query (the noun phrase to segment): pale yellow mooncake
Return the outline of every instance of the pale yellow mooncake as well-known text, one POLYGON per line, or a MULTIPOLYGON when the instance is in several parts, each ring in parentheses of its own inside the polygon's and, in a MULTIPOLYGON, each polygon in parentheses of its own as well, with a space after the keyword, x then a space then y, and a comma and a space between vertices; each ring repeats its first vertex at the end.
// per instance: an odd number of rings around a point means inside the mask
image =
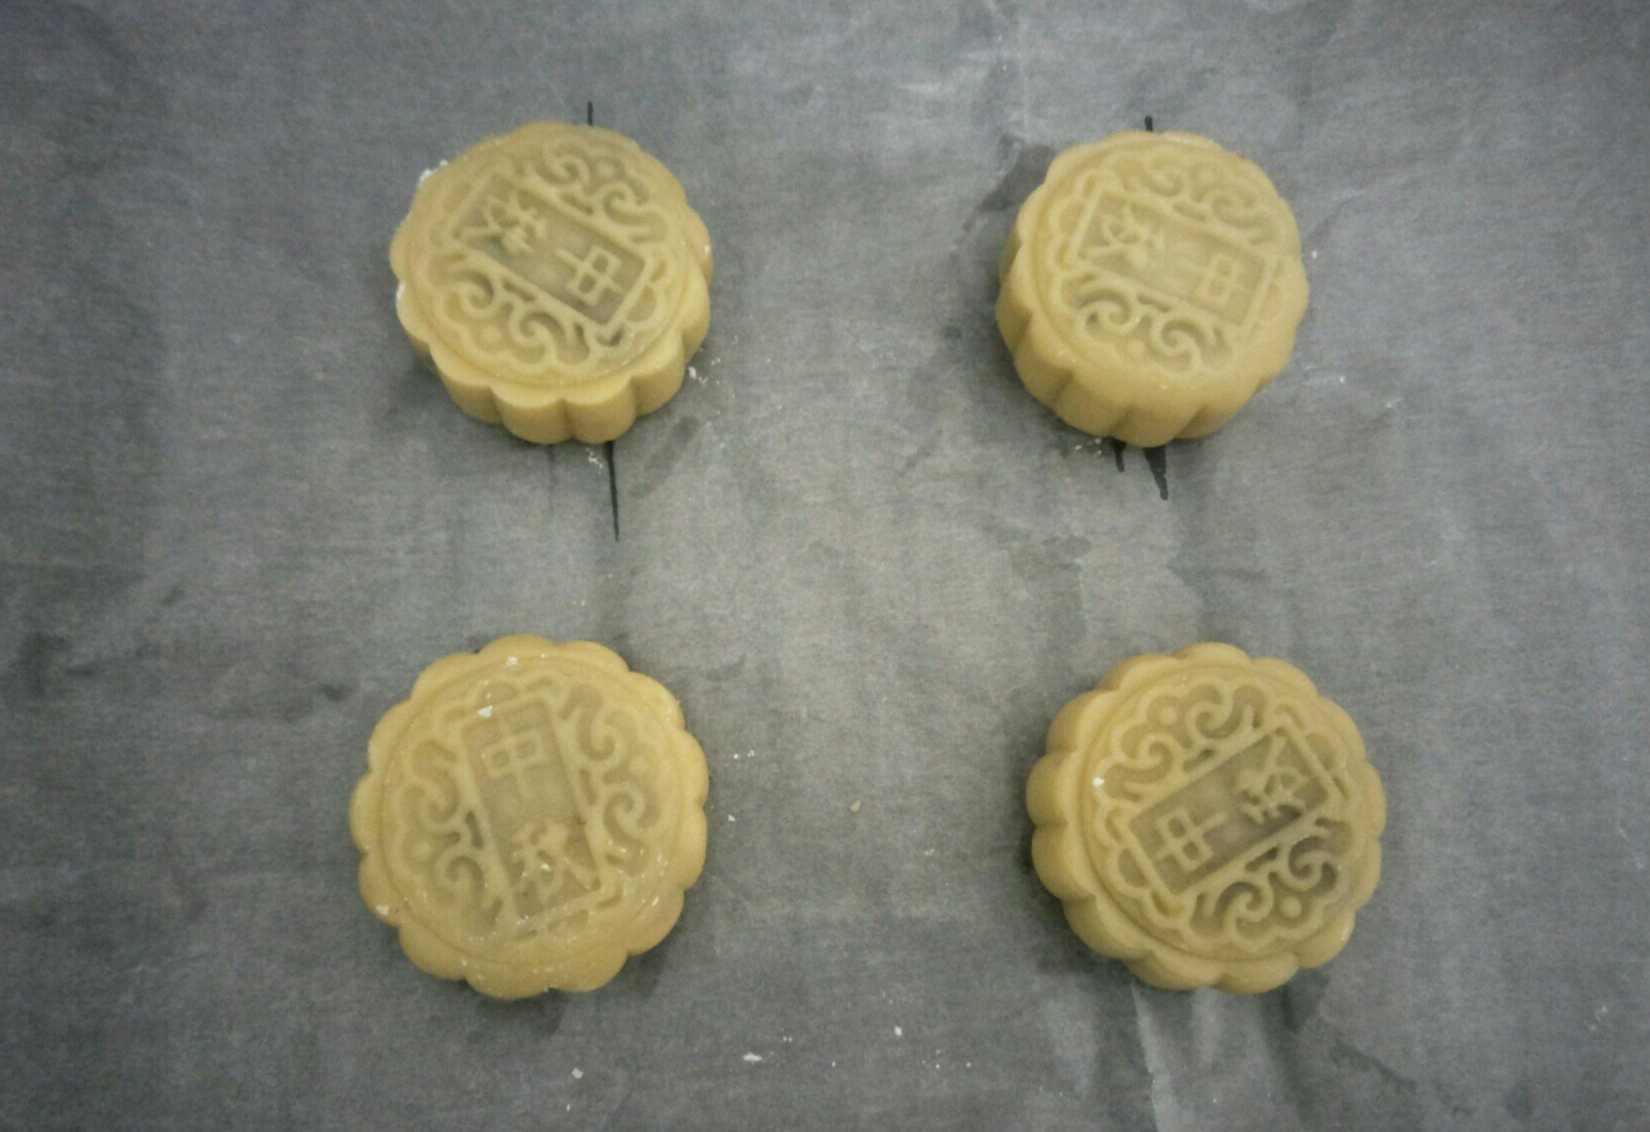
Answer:
POLYGON ((1022 381, 1034 396, 1079 430, 1145 447, 1207 434, 1225 422, 1286 366, 1309 297, 1298 231, 1291 211, 1260 167, 1193 133, 1124 132, 1060 153, 1017 217, 1003 256, 997 319, 1022 381))
POLYGON ((519 998, 552 989, 582 992, 612 980, 628 956, 652 948, 672 929, 705 860, 707 775, 704 753, 685 729, 681 709, 669 692, 599 644, 559 644, 525 634, 496 640, 478 653, 446 656, 423 670, 407 700, 386 712, 369 741, 369 770, 352 795, 349 826, 361 855, 361 895, 378 918, 399 929, 401 947, 419 968, 498 998, 519 998))
POLYGON ((1057 716, 1048 735, 1048 754, 1034 767, 1026 793, 1034 824, 1033 861, 1043 883, 1062 901, 1069 924, 1092 949, 1124 961, 1139 978, 1167 990, 1211 986, 1249 994, 1277 987, 1301 968, 1324 964, 1348 943, 1357 910, 1369 899, 1380 879, 1384 792, 1351 719, 1295 667, 1276 659, 1254 659, 1226 644, 1198 644, 1170 656, 1141 655, 1114 668, 1096 689, 1073 700, 1057 716))
POLYGON ((467 413, 536 443, 608 441, 627 431, 639 416, 663 406, 680 388, 688 361, 708 332, 712 258, 709 234, 673 174, 631 140, 603 129, 544 121, 480 143, 424 177, 391 246, 399 318, 417 348, 426 354, 455 402, 467 413))

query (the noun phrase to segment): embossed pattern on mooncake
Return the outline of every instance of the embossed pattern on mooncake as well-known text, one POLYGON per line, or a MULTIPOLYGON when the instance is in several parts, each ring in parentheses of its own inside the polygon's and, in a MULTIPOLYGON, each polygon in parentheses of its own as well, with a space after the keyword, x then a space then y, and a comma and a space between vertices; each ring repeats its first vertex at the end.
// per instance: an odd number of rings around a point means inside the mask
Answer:
POLYGON ((1372 894, 1380 874, 1379 837, 1385 822, 1384 793, 1351 720, 1294 667, 1277 660, 1254 660, 1230 646, 1202 643, 1172 656, 1140 656, 1114 669, 1097 689, 1067 704, 1050 729, 1048 755, 1035 767, 1027 792, 1035 823, 1034 858, 1043 883, 1063 901, 1072 926, 1092 948, 1125 961, 1145 981, 1173 989, 1209 984, 1252 993, 1286 981, 1298 967, 1324 963, 1346 944, 1358 909, 1372 894))
POLYGON ((711 258, 709 235, 671 173, 629 139, 608 130, 538 122, 476 146, 425 178, 391 247, 391 263, 400 282, 397 310, 411 338, 430 358, 456 402, 473 416, 504 425, 522 438, 547 444, 572 437, 589 443, 612 439, 679 390, 688 360, 708 331, 711 258))
POLYGON ((1206 434, 1227 419, 1286 365, 1308 297, 1298 232, 1289 208, 1258 166, 1194 134, 1129 132, 1068 150, 1055 160, 1044 183, 1024 204, 1005 251, 997 319, 1028 389, 1075 428, 1145 446, 1206 434))
POLYGON ((705 858, 706 762, 669 693, 603 647, 588 643, 557 645, 533 636, 502 638, 476 654, 445 657, 421 674, 410 699, 387 712, 370 741, 370 769, 352 799, 351 830, 363 854, 361 883, 364 899, 379 917, 400 928, 403 947, 418 966, 442 977, 463 978, 490 996, 519 997, 550 989, 581 990, 607 983, 628 956, 654 946, 672 927, 705 858))

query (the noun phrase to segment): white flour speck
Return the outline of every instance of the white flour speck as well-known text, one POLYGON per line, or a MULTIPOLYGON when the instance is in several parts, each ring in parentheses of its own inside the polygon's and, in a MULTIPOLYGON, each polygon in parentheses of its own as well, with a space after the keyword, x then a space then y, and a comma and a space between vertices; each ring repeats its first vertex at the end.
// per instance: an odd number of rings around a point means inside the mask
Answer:
POLYGON ((896 1025, 893 1029, 896 1037, 903 1037, 903 1032, 902 1027, 896 1025))
POLYGON ((753 1052, 748 1052, 743 1055, 743 1060, 747 1063, 761 1063, 764 1059, 759 1055, 753 1052))
POLYGON ((583 1075, 584 1075, 582 1069, 576 1067, 572 1069, 571 1074, 572 1078, 576 1080, 582 1079, 583 1075))

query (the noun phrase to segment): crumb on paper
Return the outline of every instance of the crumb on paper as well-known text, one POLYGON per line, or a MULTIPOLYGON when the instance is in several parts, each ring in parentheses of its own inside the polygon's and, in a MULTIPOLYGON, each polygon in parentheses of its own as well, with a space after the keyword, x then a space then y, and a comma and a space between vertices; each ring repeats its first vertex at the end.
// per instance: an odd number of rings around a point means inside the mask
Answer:
POLYGON ((591 447, 587 449, 587 461, 598 468, 605 468, 605 463, 598 454, 595 448, 591 447))
POLYGON ((761 1063, 764 1059, 759 1055, 753 1052, 748 1052, 743 1055, 743 1060, 747 1063, 761 1063))
POLYGON ((931 857, 935 855, 937 849, 931 848, 925 849, 923 855, 926 857, 931 857))
POLYGON ((571 1077, 575 1080, 582 1079, 583 1075, 584 1075, 582 1069, 576 1067, 571 1070, 571 1077))
POLYGON ((376 913, 381 916, 387 916, 391 910, 387 904, 377 904, 375 908, 376 913))
POLYGON ((727 816, 729 822, 732 823, 736 821, 735 815, 730 814, 727 816))
POLYGON ((896 1025, 893 1029, 895 1037, 903 1037, 903 1031, 901 1026, 896 1025))
POLYGON ((849 806, 850 812, 857 814, 861 811, 862 801, 857 799, 849 806))

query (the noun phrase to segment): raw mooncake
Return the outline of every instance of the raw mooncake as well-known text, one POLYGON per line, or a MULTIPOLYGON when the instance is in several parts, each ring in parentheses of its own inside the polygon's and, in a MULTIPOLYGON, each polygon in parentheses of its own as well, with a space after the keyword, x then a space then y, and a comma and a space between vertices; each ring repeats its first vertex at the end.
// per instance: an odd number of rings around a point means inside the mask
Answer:
POLYGON ((660 684, 630 670, 614 652, 593 643, 556 644, 532 635, 497 639, 478 653, 443 657, 422 671, 408 700, 386 712, 369 741, 369 769, 351 798, 350 828, 362 856, 359 887, 377 917, 399 929, 401 946, 417 967, 444 978, 463 979, 484 994, 513 999, 551 990, 588 990, 612 980, 628 956, 654 947, 672 928, 705 861, 707 768, 700 746, 685 730, 679 704, 660 684))
POLYGON ((1021 379, 1033 395, 1077 429, 1144 447, 1204 435, 1224 423, 1287 364, 1309 295, 1295 219, 1267 177, 1255 164, 1190 133, 1125 132, 1067 150, 1053 161, 1045 181, 1024 203, 1005 249, 997 317, 1021 379))
POLYGON ((399 318, 418 349, 426 354, 455 402, 467 413, 538 444, 572 439, 590 443, 614 439, 679 391, 687 363, 709 330, 712 257, 708 233, 673 174, 630 139, 603 129, 545 121, 478 144, 424 177, 391 247, 399 318))
POLYGON ((1047 755, 1033 769, 1026 795, 1035 826, 1033 860, 1044 885, 1062 901, 1069 924, 1092 949, 1124 961, 1139 978, 1163 988, 1210 986, 1249 994, 1277 987, 1301 968, 1323 964, 1343 949, 1380 876, 1385 796, 1352 720, 1295 667, 1276 659, 1252 659, 1232 646, 1200 643, 1171 656, 1141 655, 1114 668, 1097 688, 1068 703, 1050 727, 1047 755))

